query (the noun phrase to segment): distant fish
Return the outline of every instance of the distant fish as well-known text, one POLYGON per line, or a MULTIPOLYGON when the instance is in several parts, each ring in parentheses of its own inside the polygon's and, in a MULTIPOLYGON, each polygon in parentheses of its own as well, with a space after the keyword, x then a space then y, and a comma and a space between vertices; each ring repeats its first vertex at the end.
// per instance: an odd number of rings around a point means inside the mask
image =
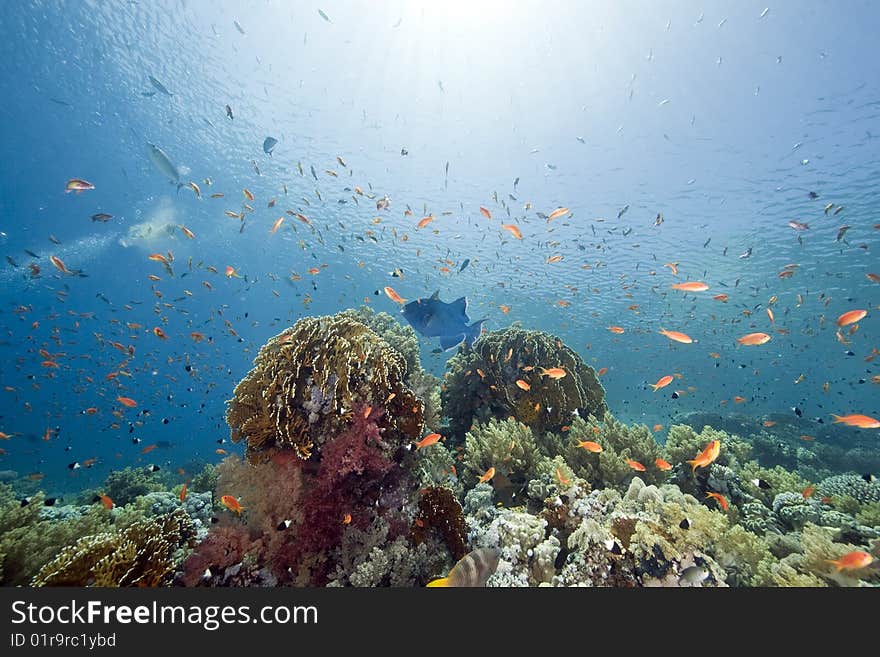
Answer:
POLYGON ((467 313, 467 301, 466 297, 461 297, 450 303, 445 303, 439 300, 439 292, 435 292, 430 298, 417 299, 405 305, 401 312, 412 327, 421 335, 425 337, 439 337, 442 350, 450 350, 465 341, 472 346, 480 334, 482 325, 486 320, 482 319, 468 326, 469 320, 467 313))
POLYGON ((161 82, 151 75, 148 75, 150 81, 153 86, 160 92, 168 96, 174 96, 161 82))
POLYGON ((429 583, 427 587, 484 587, 488 579, 496 570, 500 559, 500 551, 496 548, 479 548, 469 553, 456 563, 445 578, 437 579, 429 583))
POLYGON ((617 218, 619 219, 628 211, 629 207, 627 203, 617 214, 617 218))
POLYGON ((318 12, 321 17, 326 21, 332 23, 331 19, 329 17, 323 10, 319 9, 318 8, 318 12))
POLYGON ((278 142, 278 140, 272 137, 266 137, 263 143, 263 149, 265 153, 271 156, 272 155, 272 151, 275 146, 278 142))
POLYGON ((459 270, 459 273, 463 272, 469 265, 470 263, 470 259, 465 259, 462 263, 459 270))
POLYGON ((234 25, 239 33, 245 36, 245 32, 243 28, 237 20, 234 20, 234 25))
POLYGON ((178 190, 184 185, 180 181, 180 175, 179 171, 164 151, 154 144, 148 142, 148 155, 151 161, 158 171, 167 177, 172 182, 177 185, 178 190))

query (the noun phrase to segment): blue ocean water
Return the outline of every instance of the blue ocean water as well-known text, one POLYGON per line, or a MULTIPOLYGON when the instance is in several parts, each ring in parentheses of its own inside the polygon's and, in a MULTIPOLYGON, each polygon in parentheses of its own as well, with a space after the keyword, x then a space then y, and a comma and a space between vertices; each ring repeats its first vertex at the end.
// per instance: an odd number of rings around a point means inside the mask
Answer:
MULTIPOLYGON (((228 438, 223 406, 263 343, 297 319, 363 305, 394 314, 400 308, 381 291, 389 285, 404 298, 468 296, 471 319, 486 317, 488 331, 512 324, 553 332, 603 374, 609 408, 623 421, 667 425, 688 411, 766 418, 795 415, 827 433, 832 413, 880 416, 876 363, 878 300, 878 205, 880 92, 874 72, 880 11, 873 3, 765 2, 723 6, 684 2, 557 3, 285 2, 14 2, 2 12, 0 229, 3 233, 0 430, 13 437, 1 443, 0 469, 44 474, 43 489, 59 493, 99 484, 110 469, 153 462, 172 470, 218 460, 218 440, 228 438), (172 185, 148 158, 147 142, 157 144, 202 194, 172 185), (857 332, 837 335, 837 316, 854 309, 868 310, 857 332), (768 344, 743 348, 735 339, 759 330, 772 336, 768 344), (683 294, 672 283, 705 281, 708 291, 683 294), (96 189, 65 194, 70 178, 87 179, 96 189), (85 276, 62 274, 48 261, 52 254, 85 276), (148 255, 171 252, 174 277, 148 255), (673 343, 659 329, 686 332, 694 344, 673 343), (648 385, 677 372, 682 377, 655 393, 648 385), (91 459, 96 465, 71 472, 67 464, 91 459), (546 216, 561 206, 571 213, 548 222, 546 216), (262 148, 268 136, 279 140, 269 156, 262 148), (134 398, 137 408, 120 407, 117 396, 134 398), (501 224, 517 224, 520 241, 501 224)), ((436 354, 437 341, 422 341, 423 364, 439 376, 451 352, 436 354)), ((827 439, 877 444, 877 431, 839 427, 827 439)))

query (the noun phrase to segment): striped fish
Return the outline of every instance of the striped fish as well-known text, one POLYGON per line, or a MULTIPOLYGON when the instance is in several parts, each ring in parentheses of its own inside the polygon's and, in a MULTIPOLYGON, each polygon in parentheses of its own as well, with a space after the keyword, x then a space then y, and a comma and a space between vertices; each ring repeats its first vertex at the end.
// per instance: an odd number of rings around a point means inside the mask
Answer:
POLYGON ((429 582, 426 587, 484 587, 488 579, 497 569, 501 551, 496 548, 480 548, 470 552, 457 562, 446 577, 429 582))

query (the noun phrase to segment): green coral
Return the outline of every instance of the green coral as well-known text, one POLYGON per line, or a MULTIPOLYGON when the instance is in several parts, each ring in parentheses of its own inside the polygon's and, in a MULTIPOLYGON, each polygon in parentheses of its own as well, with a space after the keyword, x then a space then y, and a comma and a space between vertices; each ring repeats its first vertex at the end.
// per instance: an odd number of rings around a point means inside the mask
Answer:
POLYGON ((868 570, 849 572, 838 572, 829 561, 833 561, 852 551, 865 549, 863 547, 834 541, 835 530, 827 527, 822 527, 812 524, 806 524, 801 534, 801 540, 804 551, 803 558, 803 570, 815 576, 842 586, 855 586, 859 585, 860 578, 877 580, 877 574, 868 570))
POLYGON ((31 498, 31 503, 23 507, 14 496, 10 496, 8 486, 2 489, 2 501, 0 505, 0 584, 8 586, 26 585, 38 570, 61 550, 84 535, 103 531, 111 527, 111 515, 105 508, 96 505, 83 515, 74 515, 64 520, 43 519, 42 515, 44 494, 40 492, 31 498))
POLYGON ((376 333, 392 347, 404 357, 408 375, 421 370, 418 336, 412 327, 401 324, 392 316, 384 312, 376 312, 365 305, 357 309, 348 309, 337 314, 336 317, 351 319, 366 326, 376 333))
POLYGON ((768 501, 775 495, 782 492, 801 492, 811 484, 797 472, 790 471, 778 465, 771 468, 762 467, 757 461, 751 460, 744 463, 739 470, 738 474, 745 484, 750 493, 768 501), (758 487, 751 481, 759 478, 768 484, 769 488, 765 490, 758 487))
POLYGON ((382 338, 364 324, 342 314, 334 316, 306 317, 270 340, 260 349, 250 373, 236 386, 233 398, 227 402, 226 419, 232 430, 233 442, 246 441, 248 460, 258 462, 277 449, 293 450, 301 459, 308 459, 312 453, 350 425, 355 407, 384 410, 375 416, 391 451, 400 444, 420 437, 423 426, 423 404, 405 383, 407 368, 404 358, 382 338))
POLYGON ((860 508, 856 514, 855 518, 860 523, 867 526, 874 527, 880 526, 880 501, 867 503, 860 508))
POLYGON ((489 468, 494 467, 496 473, 492 483, 496 489, 510 489, 510 493, 524 493, 529 480, 537 475, 537 466, 543 457, 537 446, 534 434, 530 428, 513 419, 501 421, 493 419, 484 424, 477 424, 466 435, 462 477, 466 486, 471 488, 489 468))
POLYGON ((460 437, 469 430, 473 423, 511 417, 526 424, 538 434, 548 431, 557 431, 571 422, 575 412, 584 416, 591 414, 601 418, 605 412, 604 391, 593 369, 585 363, 578 354, 553 335, 537 331, 527 331, 514 326, 485 334, 475 342, 472 349, 461 349, 448 363, 448 372, 442 395, 444 413, 449 420, 452 436, 460 437), (543 374, 544 369, 562 368, 566 375, 557 379, 543 374))
POLYGON ((827 586, 824 580, 810 573, 802 572, 802 554, 792 554, 777 561, 767 560, 760 563, 753 581, 753 586, 764 587, 823 587, 827 586))
POLYGON ((119 532, 105 532, 82 537, 74 544, 63 549, 55 559, 43 566, 30 583, 34 586, 57 586, 61 585, 119 587, 128 586, 162 586, 170 583, 176 565, 180 560, 179 548, 194 546, 194 526, 185 511, 180 509, 150 520, 142 520, 119 532))
POLYGON ((207 463, 200 472, 196 473, 189 484, 188 489, 193 492, 213 492, 216 488, 218 476, 217 470, 215 465, 211 463, 207 463))
POLYGON ((664 458, 663 448, 655 440, 649 428, 643 425, 627 426, 606 412, 602 421, 593 416, 587 418, 575 417, 568 432, 554 438, 554 451, 563 454, 567 462, 577 476, 589 482, 593 488, 611 487, 623 490, 635 474, 648 483, 665 482, 668 478, 667 473, 658 469, 655 463, 657 458, 664 458), (604 450, 600 453, 594 453, 577 446, 580 441, 597 442, 604 450), (645 472, 636 472, 626 460, 636 461, 646 467, 645 472))
POLYGON ((165 485, 163 481, 145 467, 127 467, 123 469, 111 471, 105 480, 102 491, 107 495, 119 506, 127 505, 139 496, 152 492, 165 490, 165 485))

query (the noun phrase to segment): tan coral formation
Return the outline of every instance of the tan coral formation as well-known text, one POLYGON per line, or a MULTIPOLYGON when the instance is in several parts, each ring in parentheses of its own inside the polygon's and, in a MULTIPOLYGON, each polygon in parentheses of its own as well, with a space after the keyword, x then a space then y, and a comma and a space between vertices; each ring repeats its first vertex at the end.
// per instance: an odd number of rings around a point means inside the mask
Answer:
POLYGON ((191 520, 184 510, 178 509, 153 519, 146 519, 136 522, 121 532, 107 532, 83 537, 74 544, 65 548, 39 571, 32 581, 32 586, 154 587, 168 585, 172 578, 176 564, 176 554, 181 547, 192 547, 195 530, 191 520))
POLYGON ((325 442, 348 427, 354 405, 385 409, 379 424, 384 436, 398 438, 389 444, 420 437, 422 431, 424 405, 405 383, 406 365, 404 358, 376 333, 362 323, 344 315, 301 318, 295 325, 272 338, 260 349, 250 373, 236 386, 233 398, 227 402, 227 421, 232 429, 231 439, 235 442, 246 440, 248 460, 255 462, 275 448, 294 450, 300 458, 306 459, 325 442))

